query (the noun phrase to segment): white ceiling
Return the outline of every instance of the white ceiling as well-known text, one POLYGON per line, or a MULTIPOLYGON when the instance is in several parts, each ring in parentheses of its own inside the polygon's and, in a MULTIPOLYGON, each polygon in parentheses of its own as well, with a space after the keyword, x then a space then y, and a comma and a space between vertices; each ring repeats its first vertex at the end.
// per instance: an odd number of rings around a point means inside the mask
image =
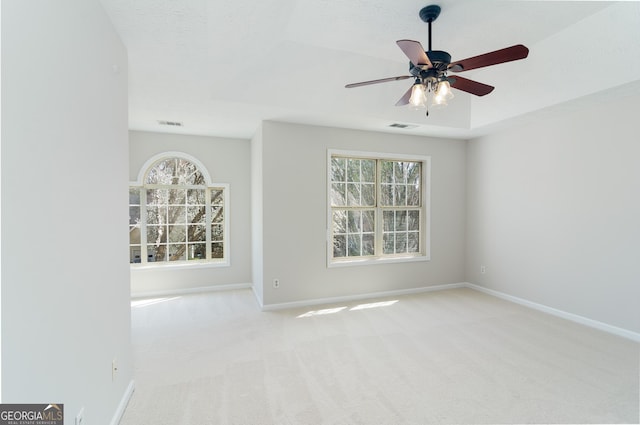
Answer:
POLYGON ((640 76, 640 2, 596 2, 439 0, 443 12, 433 25, 433 50, 447 50, 455 61, 520 43, 530 48, 528 59, 462 73, 464 77, 497 86, 494 92, 480 99, 459 91, 447 108, 429 113, 393 106, 411 85, 411 79, 345 90, 346 83, 408 74, 408 60, 394 42, 399 39, 415 39, 427 47, 427 26, 417 14, 429 2, 410 0, 100 0, 129 52, 129 107, 130 129, 245 138, 251 138, 263 119, 412 134, 467 138, 476 136, 509 119, 521 119, 533 112, 581 98, 596 99, 594 93, 626 84, 636 89, 640 76), (389 125, 395 122, 417 126, 406 130, 389 129, 389 125), (183 127, 159 126, 158 120, 183 122, 183 127))

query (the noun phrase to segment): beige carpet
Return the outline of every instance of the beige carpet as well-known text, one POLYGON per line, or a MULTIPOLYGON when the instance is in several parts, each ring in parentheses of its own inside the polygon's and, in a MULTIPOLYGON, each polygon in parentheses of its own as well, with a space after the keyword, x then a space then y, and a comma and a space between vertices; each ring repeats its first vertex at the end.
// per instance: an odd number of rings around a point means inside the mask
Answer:
POLYGON ((469 289, 457 289, 416 295, 275 312, 260 312, 249 289, 133 302, 132 310, 136 389, 120 425, 235 424, 381 424, 562 423, 638 423, 640 419, 640 344, 519 306, 469 289))

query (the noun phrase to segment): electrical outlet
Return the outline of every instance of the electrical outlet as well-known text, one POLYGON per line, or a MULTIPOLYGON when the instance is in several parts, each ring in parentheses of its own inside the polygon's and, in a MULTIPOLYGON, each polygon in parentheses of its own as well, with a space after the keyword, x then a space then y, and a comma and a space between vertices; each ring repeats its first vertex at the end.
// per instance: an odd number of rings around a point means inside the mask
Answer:
POLYGON ((84 407, 82 407, 78 413, 75 418, 75 425, 84 425, 84 407))
POLYGON ((485 265, 481 265, 480 268, 480 272, 481 274, 485 274, 486 272, 486 267, 485 265))
POLYGON ((278 287, 279 289, 280 283, 279 279, 273 279, 273 287, 277 289, 278 287))
POLYGON ((118 363, 116 358, 115 357, 112 361, 112 381, 115 381, 117 375, 118 369, 118 363))

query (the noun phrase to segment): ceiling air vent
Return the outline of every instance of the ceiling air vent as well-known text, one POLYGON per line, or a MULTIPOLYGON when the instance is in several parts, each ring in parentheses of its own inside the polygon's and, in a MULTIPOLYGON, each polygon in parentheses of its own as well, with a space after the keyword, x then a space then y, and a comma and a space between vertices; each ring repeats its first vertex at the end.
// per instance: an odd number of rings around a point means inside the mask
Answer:
POLYGON ((394 124, 390 124, 389 127, 394 128, 405 129, 409 129, 419 127, 416 125, 405 124, 397 123, 392 123, 394 124))
POLYGON ((160 125, 169 126, 180 127, 184 126, 182 122, 172 121, 159 120, 158 123, 160 125))

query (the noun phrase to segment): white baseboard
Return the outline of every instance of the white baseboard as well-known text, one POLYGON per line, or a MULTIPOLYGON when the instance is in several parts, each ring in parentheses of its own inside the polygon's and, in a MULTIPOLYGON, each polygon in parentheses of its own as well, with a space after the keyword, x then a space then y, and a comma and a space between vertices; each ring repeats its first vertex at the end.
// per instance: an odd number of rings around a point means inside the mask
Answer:
POLYGON ((110 423, 110 425, 118 425, 123 416, 127 406, 133 394, 135 387, 134 381, 131 380, 126 390, 110 423))
POLYGON ((400 290, 385 291, 336 297, 314 299, 290 302, 283 303, 262 305, 262 311, 272 311, 286 309, 306 307, 317 305, 340 303, 385 297, 391 297, 451 289, 466 287, 466 283, 456 283, 452 284, 447 284, 400 290))
POLYGON ((241 289, 247 289, 253 286, 251 283, 242 283, 238 284, 213 285, 211 286, 180 289, 175 289, 156 291, 150 291, 134 292, 130 295, 132 299, 141 298, 148 298, 172 296, 178 296, 198 293, 218 291, 223 291, 241 289))
POLYGON ((560 310, 520 298, 498 291, 490 289, 471 283, 465 283, 464 286, 493 296, 519 304, 530 308, 568 320, 603 331, 638 342, 640 342, 640 334, 635 332, 624 329, 571 313, 560 310))

